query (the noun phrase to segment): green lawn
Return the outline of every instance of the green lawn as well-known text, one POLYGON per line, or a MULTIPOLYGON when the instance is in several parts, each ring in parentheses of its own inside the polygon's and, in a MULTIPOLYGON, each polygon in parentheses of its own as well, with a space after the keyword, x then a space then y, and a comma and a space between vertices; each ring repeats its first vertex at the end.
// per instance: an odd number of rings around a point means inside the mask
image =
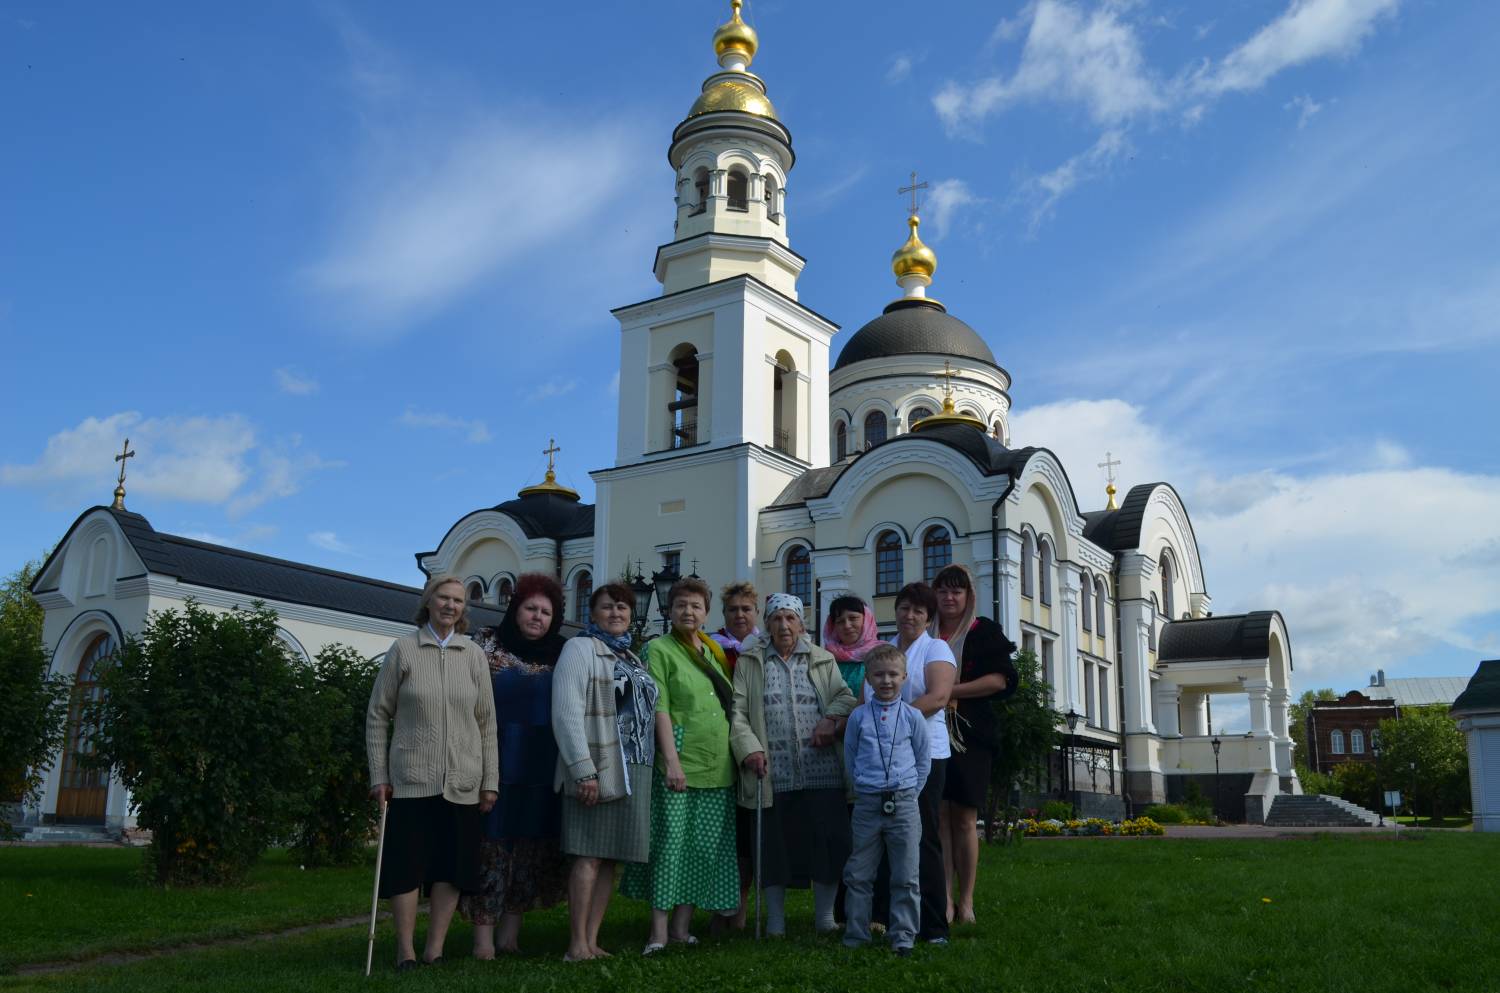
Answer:
POLYGON ((1472 827, 1472 816, 1468 815, 1449 817, 1445 817, 1440 820, 1435 820, 1427 816, 1419 816, 1399 815, 1395 816, 1387 815, 1386 820, 1402 824, 1427 828, 1463 829, 1472 827))
MULTIPOLYGON (((529 917, 522 939, 530 955, 494 963, 468 962, 469 929, 457 924, 449 940, 450 964, 399 978, 389 969, 393 951, 388 925, 381 928, 375 980, 362 979, 365 929, 357 927, 235 948, 193 952, 115 967, 92 967, 63 975, 0 977, 0 990, 186 991, 426 989, 452 991, 628 991, 833 990, 1060 991, 1112 990, 1191 991, 1494 990, 1500 954, 1493 923, 1500 918, 1500 889, 1492 885, 1500 858, 1500 836, 1457 833, 1409 836, 1307 837, 1281 841, 1140 839, 1030 841, 1015 849, 985 852, 978 927, 959 930, 947 949, 925 948, 903 963, 879 948, 849 953, 830 941, 812 938, 807 900, 788 901, 793 940, 761 943, 737 938, 642 961, 636 953, 645 932, 641 905, 618 900, 605 927, 604 944, 619 954, 609 962, 564 965, 565 919, 561 910, 529 917)), ((359 900, 361 888, 344 875, 332 886, 359 900)), ((289 895, 308 884, 283 876, 289 895)), ((151 903, 169 895, 136 893, 134 900, 151 903)))

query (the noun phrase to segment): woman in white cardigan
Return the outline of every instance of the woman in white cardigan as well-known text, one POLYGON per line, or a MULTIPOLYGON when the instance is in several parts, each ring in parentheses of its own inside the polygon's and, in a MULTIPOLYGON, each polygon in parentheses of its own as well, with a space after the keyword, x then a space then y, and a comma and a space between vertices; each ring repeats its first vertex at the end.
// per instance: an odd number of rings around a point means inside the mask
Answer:
POLYGON ((436 576, 426 584, 415 620, 418 630, 395 641, 385 657, 371 693, 365 724, 372 797, 388 808, 379 895, 390 899, 397 937, 397 971, 415 969, 414 934, 419 892, 430 893, 429 927, 423 960, 429 964, 441 960, 446 932, 462 892, 477 890, 480 814, 489 810, 497 800, 498 766, 494 707, 487 661, 481 649, 465 635, 465 588, 460 576, 436 576))
POLYGON ((617 862, 645 863, 649 860, 651 771, 655 756, 655 710, 659 691, 645 666, 629 648, 634 593, 623 583, 613 582, 595 589, 590 599, 590 624, 564 647, 553 676, 552 725, 560 752, 554 786, 563 793, 561 848, 574 858, 569 877, 570 944, 564 959, 575 961, 609 956, 598 944, 599 930, 613 892, 617 862))

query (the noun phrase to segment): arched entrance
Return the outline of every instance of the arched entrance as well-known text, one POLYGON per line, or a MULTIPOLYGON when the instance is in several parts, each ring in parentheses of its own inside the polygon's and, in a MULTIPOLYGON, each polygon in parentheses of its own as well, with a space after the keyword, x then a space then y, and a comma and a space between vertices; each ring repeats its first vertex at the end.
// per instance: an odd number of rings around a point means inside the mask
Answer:
POLYGON ((56 815, 58 823, 104 824, 108 787, 108 770, 87 768, 80 760, 93 751, 92 726, 86 722, 86 709, 102 692, 97 680, 98 667, 116 651, 116 643, 109 634, 99 634, 89 645, 78 668, 70 703, 66 738, 63 750, 56 815))

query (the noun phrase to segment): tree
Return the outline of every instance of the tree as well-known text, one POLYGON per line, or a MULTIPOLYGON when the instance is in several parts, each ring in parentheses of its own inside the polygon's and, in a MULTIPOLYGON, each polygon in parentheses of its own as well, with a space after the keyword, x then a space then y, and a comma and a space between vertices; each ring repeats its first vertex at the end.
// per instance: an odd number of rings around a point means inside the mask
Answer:
POLYGON ((349 864, 363 857, 374 826, 375 808, 368 794, 364 715, 380 664, 379 659, 366 659, 348 645, 334 644, 324 647, 311 662, 319 733, 310 736, 311 758, 315 764, 317 791, 298 828, 293 847, 301 863, 308 866, 349 864))
POLYGON ((1379 764, 1380 778, 1384 788, 1411 790, 1416 795, 1409 797, 1414 815, 1418 806, 1427 808, 1432 819, 1440 819, 1444 810, 1455 811, 1462 809, 1469 797, 1467 752, 1463 736, 1445 706, 1403 707, 1400 718, 1380 721, 1382 752, 1379 764))
POLYGON ((1019 677, 1017 691, 1005 699, 992 702, 997 717, 989 801, 986 813, 986 831, 991 834, 996 821, 995 809, 1002 802, 1008 803, 1009 794, 1018 782, 1046 761, 1061 741, 1057 728, 1062 716, 1050 706, 1052 687, 1045 681, 1038 658, 1033 651, 1017 651, 1014 662, 1019 677))
POLYGON ((321 735, 313 670, 295 661, 277 636, 277 615, 263 604, 216 614, 189 598, 183 610, 152 613, 143 632, 129 637, 98 678, 103 692, 89 714, 97 729, 94 765, 112 767, 131 793, 139 824, 153 833, 145 855, 149 879, 161 885, 223 884, 238 881, 267 846, 292 836, 318 791, 317 763, 311 754, 321 735))
MULTIPOLYGON (((0 695, 0 803, 38 803, 45 773, 63 743, 72 678, 50 674, 51 658, 42 639, 44 612, 29 591, 40 565, 30 561, 0 584, 0 685, 5 689, 0 695)), ((8 819, 0 818, 0 838, 14 834, 8 819)))
POLYGON ((1378 809, 1381 801, 1378 770, 1374 762, 1346 761, 1334 767, 1332 772, 1333 788, 1336 795, 1354 804, 1371 809, 1378 809))
POLYGON ((1300 779, 1305 779, 1311 767, 1308 763, 1308 754, 1306 735, 1306 724, 1307 718, 1315 702, 1337 700, 1338 696, 1332 688, 1319 688, 1321 689, 1304 691, 1296 702, 1291 704, 1288 709, 1288 726, 1289 735, 1294 743, 1294 763, 1300 779))

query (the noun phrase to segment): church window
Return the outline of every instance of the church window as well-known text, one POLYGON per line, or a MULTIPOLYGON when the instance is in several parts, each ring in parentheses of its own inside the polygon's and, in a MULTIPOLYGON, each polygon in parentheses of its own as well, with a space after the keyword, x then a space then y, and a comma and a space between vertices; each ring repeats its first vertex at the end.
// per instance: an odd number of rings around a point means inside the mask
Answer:
POLYGON ((89 719, 89 709, 101 699, 103 691, 98 679, 99 668, 116 652, 116 643, 108 634, 100 634, 90 643, 78 667, 70 698, 67 726, 60 771, 57 816, 61 819, 88 819, 103 818, 107 788, 107 770, 92 768, 86 760, 95 749, 94 736, 97 728, 89 719))
POLYGON ((1162 598, 1161 597, 1162 612, 1166 617, 1171 618, 1175 612, 1173 608, 1174 604, 1173 593, 1173 562, 1169 553, 1164 550, 1159 561, 1159 568, 1161 572, 1162 598))
POLYGON ((912 429, 918 421, 931 416, 933 412, 928 408, 924 406, 919 406, 911 409, 908 414, 907 427, 908 431, 912 429))
POLYGON ((729 172, 727 186, 728 209, 734 211, 748 211, 748 178, 743 171, 736 169, 729 172))
POLYGON ((864 437, 864 447, 868 449, 887 441, 887 420, 883 412, 877 410, 871 412, 865 417, 863 425, 864 437))
POLYGON ((993 423, 992 432, 992 436, 994 439, 1003 443, 1004 440, 1003 429, 1001 421, 997 418, 993 423))
POLYGON ((1082 627, 1085 632, 1092 632, 1092 580, 1085 570, 1082 574, 1080 590, 1080 612, 1082 627))
POLYGON ((1110 700, 1109 671, 1108 667, 1100 665, 1097 670, 1098 694, 1098 726, 1106 730, 1110 728, 1110 700))
POLYGON ((1021 549, 1021 596, 1032 599, 1035 595, 1034 583, 1035 565, 1035 555, 1033 538, 1029 532, 1024 532, 1022 536, 1021 549))
POLYGON ((497 605, 502 611, 508 608, 510 600, 514 591, 514 583, 510 578, 506 577, 501 579, 497 587, 497 605))
POLYGON ((773 430, 773 448, 785 454, 796 456, 795 428, 798 422, 797 409, 797 381, 793 359, 784 349, 776 354, 773 370, 773 396, 772 400, 773 430))
POLYGON ((475 603, 479 603, 483 601, 484 591, 483 584, 477 581, 471 581, 467 586, 467 598, 469 602, 475 603))
POLYGON ((1351 754, 1361 755, 1365 753, 1365 744, 1363 731, 1360 729, 1355 729, 1350 732, 1350 750, 1351 754))
POLYGON ((1157 650, 1157 640, 1156 631, 1159 612, 1156 594, 1154 592, 1149 596, 1148 635, 1148 650, 1153 652, 1157 650))
POLYGON ((1341 755, 1346 753, 1344 731, 1335 729, 1331 732, 1330 739, 1330 753, 1341 755))
POLYGON ((835 432, 835 461, 841 461, 847 457, 848 438, 847 427, 843 420, 839 420, 836 425, 835 432))
POLYGON ((699 364, 695 348, 687 343, 674 348, 671 358, 675 376, 672 398, 668 403, 669 438, 667 447, 673 449, 697 445, 697 417, 699 401, 699 364))
POLYGON ((662 560, 662 571, 668 573, 681 576, 681 549, 673 549, 661 552, 662 560))
POLYGON ((774 177, 767 174, 764 178, 764 204, 767 217, 774 223, 780 223, 780 214, 777 210, 776 201, 776 181, 774 177))
POLYGON ((923 539, 923 580, 930 583, 940 570, 952 562, 952 543, 950 533, 946 527, 938 525, 927 529, 923 539))
POLYGON ((875 550, 876 564, 876 595, 895 595, 903 585, 903 554, 901 538, 894 530, 888 530, 881 533, 877 539, 875 550))
POLYGON ((1084 720, 1086 725, 1092 727, 1097 726, 1096 713, 1096 704, 1093 690, 1095 685, 1095 663, 1085 659, 1082 663, 1082 677, 1081 686, 1084 708, 1084 720))
POLYGON ((801 599, 805 605, 810 603, 812 596, 812 567, 810 553, 806 545, 796 545, 787 552, 785 559, 784 584, 785 592, 801 599))
POLYGON ((692 210, 691 215, 703 214, 707 210, 709 189, 709 174, 707 169, 699 167, 694 174, 694 189, 697 197, 697 201, 692 210))
POLYGON ((1052 602, 1053 574, 1054 555, 1050 542, 1043 539, 1038 542, 1039 547, 1038 556, 1038 599, 1043 606, 1050 606, 1052 602))
POLYGON ((1104 578, 1099 578, 1096 583, 1096 633, 1102 638, 1106 637, 1107 629, 1107 607, 1108 593, 1104 578))
POLYGON ((593 591, 592 577, 590 571, 582 570, 577 573, 574 582, 573 598, 574 602, 574 622, 581 624, 586 624, 590 618, 589 600, 593 591))

